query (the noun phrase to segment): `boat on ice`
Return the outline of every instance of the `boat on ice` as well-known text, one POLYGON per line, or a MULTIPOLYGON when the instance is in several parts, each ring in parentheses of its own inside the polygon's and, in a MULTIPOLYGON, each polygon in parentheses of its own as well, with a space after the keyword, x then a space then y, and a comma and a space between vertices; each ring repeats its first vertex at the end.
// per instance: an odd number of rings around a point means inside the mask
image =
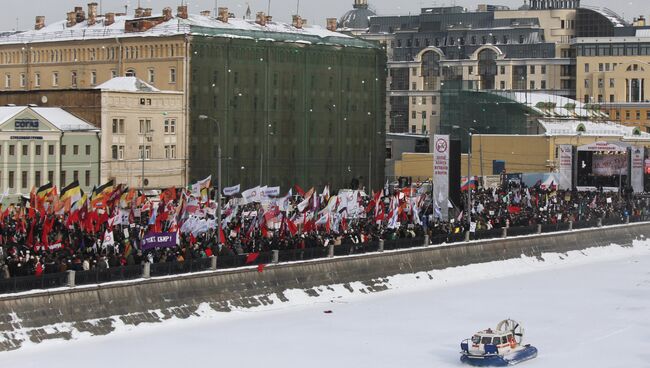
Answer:
POLYGON ((461 362, 474 366, 507 366, 517 364, 527 360, 534 359, 537 355, 537 348, 528 344, 522 344, 523 340, 524 330, 521 324, 511 319, 507 319, 499 322, 494 330, 488 328, 473 335, 471 339, 467 339, 461 342, 461 362))

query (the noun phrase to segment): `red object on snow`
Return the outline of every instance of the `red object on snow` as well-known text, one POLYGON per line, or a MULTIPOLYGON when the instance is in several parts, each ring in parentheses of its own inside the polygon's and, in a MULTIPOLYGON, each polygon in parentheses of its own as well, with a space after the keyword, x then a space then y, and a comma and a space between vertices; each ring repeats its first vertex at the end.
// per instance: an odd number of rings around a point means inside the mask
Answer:
POLYGON ((262 272, 264 271, 265 265, 263 264, 259 264, 257 267, 257 271, 261 273, 262 272))
POLYGON ((246 264, 248 264, 252 263, 258 258, 259 254, 259 252, 254 252, 256 253, 249 253, 247 256, 246 260, 246 264))

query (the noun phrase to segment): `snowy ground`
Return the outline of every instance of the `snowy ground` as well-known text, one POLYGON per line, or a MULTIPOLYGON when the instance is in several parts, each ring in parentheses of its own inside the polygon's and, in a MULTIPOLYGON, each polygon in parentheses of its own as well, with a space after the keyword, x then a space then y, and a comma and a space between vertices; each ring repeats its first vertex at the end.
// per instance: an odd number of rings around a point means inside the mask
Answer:
POLYGON ((370 295, 348 292, 341 286, 318 298, 307 297, 301 292, 288 293, 292 303, 229 313, 218 313, 204 307, 202 317, 136 327, 122 326, 121 330, 107 336, 97 337, 78 336, 74 341, 51 341, 0 354, 0 366, 5 367, 181 367, 339 367, 344 368, 459 367, 459 342, 479 329, 493 327, 501 319, 509 317, 522 322, 526 328, 526 340, 539 348, 539 358, 523 363, 522 367, 650 367, 650 242, 638 242, 633 248, 607 247, 560 255, 544 255, 546 262, 528 258, 448 269, 427 274, 407 275, 391 278, 393 290, 370 295))

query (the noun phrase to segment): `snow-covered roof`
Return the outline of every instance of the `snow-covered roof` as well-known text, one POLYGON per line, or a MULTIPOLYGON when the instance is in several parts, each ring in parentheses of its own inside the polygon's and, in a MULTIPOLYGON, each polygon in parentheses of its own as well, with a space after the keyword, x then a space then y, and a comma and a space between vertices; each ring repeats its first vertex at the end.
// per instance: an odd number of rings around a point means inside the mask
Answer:
POLYGON ((542 93, 528 92, 505 92, 493 91, 489 92, 517 102, 528 107, 531 110, 539 115, 550 118, 608 118, 608 115, 596 109, 590 108, 588 105, 576 100, 561 96, 542 93))
POLYGON ((10 119, 25 110, 30 109, 34 112, 42 117, 57 128, 63 131, 81 131, 98 130, 96 127, 68 112, 60 108, 50 107, 13 106, 2 106, 0 109, 0 124, 3 124, 10 119))
POLYGON ((89 25, 86 20, 68 28, 65 20, 52 23, 39 30, 31 30, 15 34, 0 36, 0 44, 99 39, 110 39, 128 37, 168 36, 189 34, 198 35, 214 35, 226 37, 245 37, 255 39, 267 39, 272 40, 280 35, 292 38, 295 42, 305 36, 305 41, 310 42, 314 41, 332 44, 343 44, 348 43, 358 46, 371 47, 371 44, 340 33, 330 31, 319 26, 306 26, 298 28, 286 23, 271 21, 264 26, 257 24, 254 20, 233 18, 228 19, 227 23, 208 16, 189 14, 187 19, 175 17, 168 21, 160 23, 145 31, 137 32, 126 32, 125 27, 127 20, 135 19, 131 16, 115 16, 115 23, 106 26, 104 17, 98 16, 95 25, 89 25))
POLYGON ((645 139, 650 139, 650 133, 641 132, 638 128, 625 126, 611 121, 598 122, 585 120, 556 119, 539 119, 539 122, 545 131, 546 136, 569 136, 579 134, 582 136, 608 136, 624 138, 645 139))
POLYGON ((614 27, 625 27, 629 25, 621 16, 617 14, 613 11, 605 7, 585 6, 581 6, 583 8, 594 11, 598 13, 606 18, 611 22, 614 27))
POLYGON ((97 89, 111 91, 116 91, 139 92, 160 92, 160 90, 139 79, 136 77, 115 77, 94 88, 97 89))

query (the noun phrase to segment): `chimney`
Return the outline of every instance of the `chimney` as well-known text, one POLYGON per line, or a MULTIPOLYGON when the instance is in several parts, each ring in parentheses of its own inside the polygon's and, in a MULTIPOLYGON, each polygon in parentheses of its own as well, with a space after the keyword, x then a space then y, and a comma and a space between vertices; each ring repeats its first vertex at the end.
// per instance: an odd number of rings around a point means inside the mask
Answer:
POLYGON ((75 7, 74 10, 75 11, 76 23, 80 23, 84 21, 85 21, 85 13, 82 7, 75 7))
POLYGON ((300 15, 293 15, 292 18, 292 23, 293 27, 300 29, 301 29, 303 25, 303 21, 300 15))
POLYGON ((268 23, 272 22, 272 16, 270 15, 268 15, 264 18, 266 18, 266 23, 268 23))
POLYGON ((229 14, 228 9, 227 7, 219 7, 218 10, 218 20, 225 23, 228 23, 229 14))
POLYGON ((256 23, 262 26, 265 26, 266 24, 266 19, 267 19, 264 12, 257 12, 256 17, 256 23))
POLYGON ((204 10, 200 12, 200 15, 206 17, 210 17, 211 13, 210 10, 204 10))
POLYGON ((188 12, 187 5, 182 5, 177 7, 177 17, 181 18, 182 19, 187 19, 188 17, 188 12))
POLYGON ((88 22, 87 22, 89 26, 96 24, 97 10, 97 2, 87 3, 88 9, 88 22))
POLYGON ((76 13, 73 11, 67 13, 67 18, 66 27, 72 27, 77 24, 76 19, 76 13))
POLYGON ((335 32, 337 29, 337 18, 327 18, 327 24, 326 28, 330 31, 335 32))
POLYGON ((36 16, 35 21, 35 30, 39 30, 45 27, 45 16, 36 16))
POLYGON ((105 15, 104 24, 104 26, 109 26, 115 23, 115 13, 111 12, 105 15))
POLYGON ((143 16, 146 17, 151 17, 152 15, 152 8, 145 8, 143 12, 143 16))
POLYGON ((170 7, 166 7, 164 8, 163 9, 163 18, 165 22, 171 20, 173 16, 172 15, 172 10, 170 7))
POLYGON ((135 9, 135 16, 136 18, 140 18, 144 16, 145 9, 140 7, 139 7, 135 9))

